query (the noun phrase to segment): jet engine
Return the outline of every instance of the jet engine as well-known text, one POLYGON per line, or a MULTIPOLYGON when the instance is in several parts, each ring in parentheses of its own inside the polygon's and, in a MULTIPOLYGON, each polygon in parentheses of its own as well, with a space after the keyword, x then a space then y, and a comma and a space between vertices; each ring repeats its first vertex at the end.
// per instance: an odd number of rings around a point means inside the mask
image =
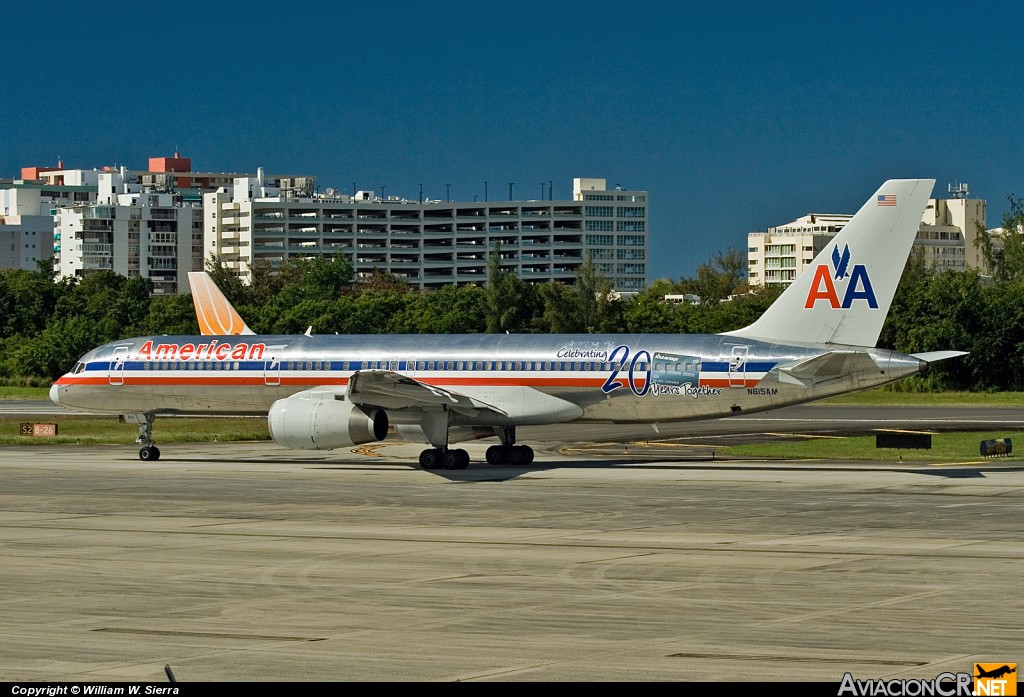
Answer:
POLYGON ((327 450, 382 440, 387 434, 389 421, 386 412, 377 408, 366 408, 353 404, 345 399, 344 395, 314 390, 308 390, 274 402, 268 414, 268 424, 271 436, 276 443, 289 449, 312 449, 327 450))

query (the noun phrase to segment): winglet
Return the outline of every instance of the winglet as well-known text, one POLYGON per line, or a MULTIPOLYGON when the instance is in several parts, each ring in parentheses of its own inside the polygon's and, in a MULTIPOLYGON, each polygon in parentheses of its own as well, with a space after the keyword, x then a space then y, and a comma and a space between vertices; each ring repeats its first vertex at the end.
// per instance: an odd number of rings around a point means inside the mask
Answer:
POLYGON ((254 334, 206 272, 188 272, 189 280, 201 335, 223 335, 254 334))
POLYGON ((931 178, 886 181, 848 223, 756 322, 727 335, 785 343, 834 344, 873 347, 877 341, 918 230, 935 181, 931 178))

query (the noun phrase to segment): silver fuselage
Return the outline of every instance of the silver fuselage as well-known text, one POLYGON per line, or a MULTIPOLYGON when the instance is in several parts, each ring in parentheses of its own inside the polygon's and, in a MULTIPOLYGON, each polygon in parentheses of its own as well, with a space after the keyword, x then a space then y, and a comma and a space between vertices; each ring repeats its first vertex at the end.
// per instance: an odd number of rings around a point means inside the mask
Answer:
POLYGON ((87 353, 73 371, 58 379, 50 395, 69 409, 118 414, 205 414, 266 415, 275 401, 314 387, 335 386, 343 392, 355 373, 373 371, 389 371, 493 405, 508 414, 453 418, 452 423, 510 425, 572 420, 652 423, 708 418, 765 410, 885 384, 919 372, 925 363, 912 356, 877 348, 777 344, 722 335, 635 334, 631 335, 298 335, 166 336, 141 337, 108 343, 87 353), (870 356, 874 365, 797 384, 780 379, 780 367, 847 347, 870 356), (579 407, 559 414, 534 415, 529 402, 538 391, 579 407))

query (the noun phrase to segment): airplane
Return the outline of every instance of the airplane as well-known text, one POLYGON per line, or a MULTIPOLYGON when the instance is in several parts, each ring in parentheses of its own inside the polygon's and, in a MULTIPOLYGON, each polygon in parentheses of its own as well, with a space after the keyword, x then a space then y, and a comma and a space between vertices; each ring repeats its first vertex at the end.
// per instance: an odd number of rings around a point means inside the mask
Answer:
POLYGON ((1012 667, 1007 664, 989 671, 982 669, 979 664, 975 664, 977 672, 976 678, 993 678, 997 679, 1009 674, 1016 672, 1016 666, 1012 667))
POLYGON ((529 465, 535 457, 531 446, 515 442, 518 426, 580 422, 656 424, 759 412, 886 384, 920 372, 931 362, 964 355, 960 350, 905 354, 875 347, 935 180, 927 179, 888 180, 755 323, 744 328, 715 335, 632 334, 508 335, 312 335, 253 335, 212 281, 193 296, 204 333, 198 336, 147 336, 114 341, 89 351, 49 390, 52 401, 72 409, 120 415, 139 426, 140 460, 156 460, 161 455, 152 438, 153 419, 162 415, 266 415, 272 440, 285 448, 329 450, 383 440, 392 430, 403 440, 427 443, 418 460, 422 469, 464 469, 470 463, 468 452, 451 444, 496 436, 500 443, 485 450, 488 464, 529 465))

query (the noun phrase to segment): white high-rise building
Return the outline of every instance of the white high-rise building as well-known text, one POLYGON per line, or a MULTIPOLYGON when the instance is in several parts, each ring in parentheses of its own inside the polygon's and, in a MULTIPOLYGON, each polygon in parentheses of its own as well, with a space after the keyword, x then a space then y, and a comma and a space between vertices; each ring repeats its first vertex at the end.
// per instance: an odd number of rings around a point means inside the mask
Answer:
MULTIPOLYGON (((152 279, 155 294, 188 292, 187 272, 204 269, 202 195, 220 187, 232 187, 236 181, 247 181, 247 174, 191 172, 191 159, 175 156, 150 158, 148 171, 130 171, 125 168, 96 170, 65 170, 61 168, 30 168, 31 176, 45 187, 65 186, 70 182, 81 184, 88 180, 92 185, 92 198, 62 205, 53 219, 55 267, 61 277, 82 277, 93 271, 111 270, 129 277, 143 276, 152 279)), ((315 177, 276 177, 290 195, 311 195, 315 187, 315 177)))
POLYGON ((846 215, 809 214, 785 225, 770 229, 766 232, 752 232, 748 234, 748 280, 750 285, 789 284, 831 239, 842 229, 852 216, 846 215))
POLYGON ((47 183, 31 179, 12 180, 0 190, 0 268, 17 268, 35 271, 39 262, 49 260, 60 250, 59 239, 54 237, 54 215, 59 207, 94 200, 96 195, 96 184, 79 184, 47 183))
POLYGON ((188 287, 187 272, 202 268, 202 223, 201 208, 197 202, 183 202, 180 194, 164 192, 143 192, 138 184, 130 182, 123 172, 104 172, 99 175, 97 201, 91 204, 60 208, 55 224, 61 243, 58 273, 62 277, 82 277, 92 271, 110 270, 128 277, 149 277, 157 294, 185 292, 188 287))

